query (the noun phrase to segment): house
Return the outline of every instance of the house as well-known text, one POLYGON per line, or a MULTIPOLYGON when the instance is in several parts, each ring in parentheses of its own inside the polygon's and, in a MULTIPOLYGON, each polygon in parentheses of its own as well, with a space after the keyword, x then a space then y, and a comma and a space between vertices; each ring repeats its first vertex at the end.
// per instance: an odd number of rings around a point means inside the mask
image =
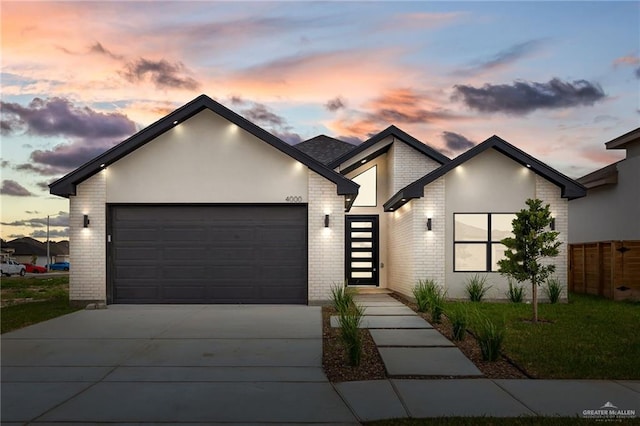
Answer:
POLYGON ((69 261, 69 242, 65 241, 55 242, 51 241, 49 245, 49 252, 47 252, 47 243, 39 241, 29 237, 23 237, 6 242, 1 245, 12 250, 12 257, 19 263, 32 263, 39 266, 44 266, 48 264, 47 254, 51 257, 51 263, 69 261))
POLYGON ((578 181, 588 189, 585 197, 573 200, 569 204, 569 214, 570 218, 569 237, 570 246, 569 258, 570 262, 569 287, 572 291, 600 295, 616 300, 633 299, 640 300, 640 127, 605 143, 606 149, 625 150, 626 155, 624 159, 579 178, 578 181))
POLYGON ((569 203, 571 223, 569 230, 569 243, 581 243, 616 240, 640 240, 640 127, 605 143, 606 149, 625 150, 626 155, 625 159, 609 165, 576 180, 587 188, 587 196, 573 201, 569 203))
MULTIPOLYGON (((509 234, 511 219, 528 198, 538 197, 551 205, 561 239, 566 243, 568 222, 567 200, 584 196, 584 187, 495 136, 452 160, 392 125, 358 146, 317 158, 323 144, 341 145, 324 136, 305 142, 302 151, 284 142, 206 96, 201 96, 50 185, 50 193, 70 199, 71 262, 70 297, 73 302, 144 303, 317 303, 328 300, 333 285, 384 287, 408 295, 418 279, 435 278, 452 297, 463 297, 464 280, 475 273, 487 273, 494 287, 492 297, 504 297, 505 280, 493 271, 500 254, 499 239, 509 234)), ((566 252, 556 259, 559 279, 566 279, 566 252)))

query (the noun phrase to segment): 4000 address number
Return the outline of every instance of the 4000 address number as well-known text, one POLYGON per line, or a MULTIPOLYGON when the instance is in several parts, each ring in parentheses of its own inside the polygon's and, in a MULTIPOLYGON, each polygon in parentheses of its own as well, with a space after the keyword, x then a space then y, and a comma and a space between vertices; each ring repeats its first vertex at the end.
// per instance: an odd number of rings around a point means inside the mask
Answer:
POLYGON ((301 203, 303 200, 302 196, 288 196, 284 199, 288 202, 291 203, 301 203))

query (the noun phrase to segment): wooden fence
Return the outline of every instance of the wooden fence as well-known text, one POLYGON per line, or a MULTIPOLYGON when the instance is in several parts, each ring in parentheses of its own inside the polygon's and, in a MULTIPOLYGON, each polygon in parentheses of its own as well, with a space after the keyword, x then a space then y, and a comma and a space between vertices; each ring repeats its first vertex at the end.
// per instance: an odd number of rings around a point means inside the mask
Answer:
POLYGON ((615 300, 633 299, 640 300, 640 241, 608 241, 602 242, 569 245, 569 269, 568 286, 569 290, 578 293, 585 293, 603 296, 615 300))

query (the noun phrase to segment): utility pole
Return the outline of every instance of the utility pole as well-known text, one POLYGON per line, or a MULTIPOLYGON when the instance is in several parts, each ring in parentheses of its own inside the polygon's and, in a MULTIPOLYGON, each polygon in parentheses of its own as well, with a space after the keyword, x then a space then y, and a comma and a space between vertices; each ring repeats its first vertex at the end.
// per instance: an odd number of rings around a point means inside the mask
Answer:
POLYGON ((51 258, 50 257, 50 249, 49 230, 50 220, 48 214, 47 219, 47 271, 50 271, 51 258))

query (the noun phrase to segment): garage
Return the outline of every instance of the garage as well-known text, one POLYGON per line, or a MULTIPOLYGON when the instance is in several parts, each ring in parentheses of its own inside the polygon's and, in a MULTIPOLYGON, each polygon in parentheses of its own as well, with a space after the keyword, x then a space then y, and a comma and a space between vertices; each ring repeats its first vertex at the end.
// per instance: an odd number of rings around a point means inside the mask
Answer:
POLYGON ((108 255, 108 302, 113 303, 217 303, 252 304, 263 303, 306 304, 308 300, 307 277, 307 206, 302 204, 290 205, 181 205, 110 205, 108 209, 107 227, 108 255))

